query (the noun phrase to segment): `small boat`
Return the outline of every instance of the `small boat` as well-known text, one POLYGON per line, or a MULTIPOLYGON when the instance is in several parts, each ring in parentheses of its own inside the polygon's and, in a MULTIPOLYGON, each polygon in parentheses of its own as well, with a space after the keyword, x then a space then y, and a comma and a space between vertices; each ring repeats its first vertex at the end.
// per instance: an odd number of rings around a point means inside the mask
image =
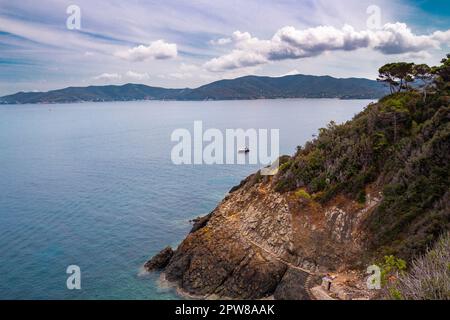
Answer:
POLYGON ((248 153, 250 151, 248 147, 246 147, 242 149, 239 149, 239 153, 248 153))

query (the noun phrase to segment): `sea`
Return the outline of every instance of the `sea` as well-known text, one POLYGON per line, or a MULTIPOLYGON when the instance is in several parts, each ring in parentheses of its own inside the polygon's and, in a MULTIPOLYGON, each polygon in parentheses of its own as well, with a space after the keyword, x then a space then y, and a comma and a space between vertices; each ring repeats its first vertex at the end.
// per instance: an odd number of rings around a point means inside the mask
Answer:
POLYGON ((342 123, 350 119, 372 101, 367 100, 307 99, 282 99, 276 100, 178 102, 174 101, 149 101, 20 105, 0 105, 0 299, 181 299, 172 288, 160 286, 158 273, 146 274, 143 270, 143 263, 166 246, 176 247, 190 231, 192 218, 210 213, 229 190, 247 176, 260 168, 261 164, 175 164, 171 155, 177 142, 171 140, 174 130, 185 129, 193 133, 195 121, 202 121, 203 131, 212 128, 225 133, 226 129, 279 129, 279 153, 291 155, 331 121, 342 123), (79 289, 69 285, 73 279, 69 266, 79 267, 79 289))

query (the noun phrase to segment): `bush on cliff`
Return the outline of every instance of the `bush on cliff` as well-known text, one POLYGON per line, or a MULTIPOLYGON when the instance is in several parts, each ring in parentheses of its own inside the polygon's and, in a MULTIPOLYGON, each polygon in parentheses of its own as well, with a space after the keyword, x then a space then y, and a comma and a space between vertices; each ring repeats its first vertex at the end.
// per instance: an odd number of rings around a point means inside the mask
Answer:
POLYGON ((445 233, 436 243, 434 248, 428 250, 426 254, 419 258, 414 260, 408 273, 401 274, 397 281, 389 290, 389 298, 413 300, 450 300, 450 233, 445 233))

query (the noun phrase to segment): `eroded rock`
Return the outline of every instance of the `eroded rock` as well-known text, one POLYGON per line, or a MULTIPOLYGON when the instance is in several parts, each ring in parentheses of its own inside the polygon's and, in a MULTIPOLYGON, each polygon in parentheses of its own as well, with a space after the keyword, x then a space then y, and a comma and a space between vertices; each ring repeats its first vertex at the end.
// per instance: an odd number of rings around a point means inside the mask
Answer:
POLYGON ((308 294, 305 287, 306 281, 308 274, 299 270, 289 268, 278 285, 274 293, 274 298, 278 300, 308 300, 309 298, 308 294))
POLYGON ((192 231, 179 246, 172 256, 162 254, 160 266, 167 264, 165 271, 166 279, 177 284, 189 294, 200 296, 215 296, 239 299, 258 299, 273 295, 278 299, 308 299, 308 294, 304 287, 308 273, 302 271, 317 273, 340 268, 360 259, 361 249, 355 241, 355 235, 359 235, 358 226, 365 213, 359 214, 365 208, 349 205, 347 201, 337 202, 329 207, 299 205, 298 200, 290 193, 276 193, 268 181, 255 182, 254 179, 248 179, 221 202, 214 211, 205 217, 196 219, 192 231))
POLYGON ((144 266, 145 269, 150 272, 152 271, 164 269, 168 264, 174 253, 174 252, 171 247, 167 247, 161 251, 156 255, 146 262, 144 266))

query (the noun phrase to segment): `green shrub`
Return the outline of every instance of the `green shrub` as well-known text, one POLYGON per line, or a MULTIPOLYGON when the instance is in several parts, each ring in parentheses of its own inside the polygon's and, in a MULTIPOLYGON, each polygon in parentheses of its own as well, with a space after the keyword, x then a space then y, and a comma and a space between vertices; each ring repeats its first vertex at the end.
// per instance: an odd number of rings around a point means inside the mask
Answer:
POLYGON ((380 263, 381 275, 381 285, 385 286, 390 284, 390 282, 395 281, 397 277, 405 272, 406 267, 406 263, 404 260, 397 258, 394 255, 384 256, 384 262, 380 263))
POLYGON ((360 204, 364 204, 366 201, 366 194, 364 190, 362 190, 358 193, 357 200, 360 204))
POLYGON ((397 282, 392 287, 389 293, 391 298, 413 300, 450 300, 450 233, 446 232, 437 242, 433 248, 428 250, 426 254, 414 260, 408 273, 401 274, 397 282))
POLYGON ((311 200, 312 197, 311 196, 305 189, 302 188, 300 189, 295 192, 295 196, 299 198, 307 200, 311 200))

